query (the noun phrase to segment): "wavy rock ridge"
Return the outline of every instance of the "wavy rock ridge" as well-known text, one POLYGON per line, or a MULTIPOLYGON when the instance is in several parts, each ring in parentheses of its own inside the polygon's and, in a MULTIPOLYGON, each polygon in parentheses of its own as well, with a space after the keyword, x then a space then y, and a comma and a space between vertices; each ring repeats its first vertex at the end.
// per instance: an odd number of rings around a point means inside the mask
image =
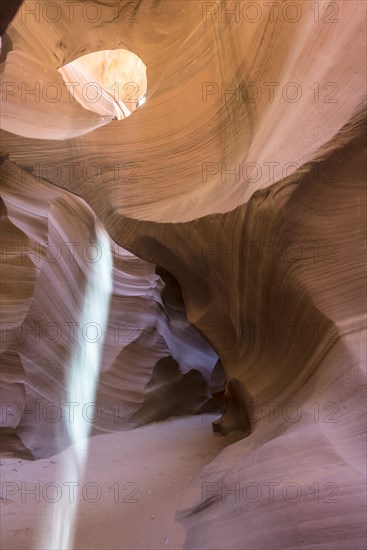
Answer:
MULTIPOLYGON (((90 21, 82 1, 73 20, 64 2, 52 20, 43 2, 38 17, 30 17, 23 3, 2 39, 2 262, 2 401, 8 405, 3 416, 4 453, 35 459, 51 456, 67 447, 59 422, 50 420, 53 410, 65 416, 65 375, 76 339, 91 334, 78 324, 90 266, 98 260, 96 226, 101 222, 108 233, 113 253, 113 291, 96 402, 100 415, 93 423, 92 435, 130 429, 174 415, 202 413, 220 408, 223 415, 212 426, 223 435, 239 430, 246 436, 210 461, 192 485, 177 517, 186 529, 185 548, 357 548, 365 548, 365 345, 366 341, 365 280, 366 173, 365 168, 365 39, 363 2, 258 2, 251 8, 248 2, 146 1, 96 3, 99 21, 90 21), (147 102, 121 122, 71 101, 59 68, 91 52, 120 49, 134 52, 147 67, 147 102), (51 102, 43 92, 50 81, 63 91, 57 102, 51 102), (35 93, 24 95, 24 84, 35 93)), ((98 331, 98 319, 91 319, 92 330, 98 331)))

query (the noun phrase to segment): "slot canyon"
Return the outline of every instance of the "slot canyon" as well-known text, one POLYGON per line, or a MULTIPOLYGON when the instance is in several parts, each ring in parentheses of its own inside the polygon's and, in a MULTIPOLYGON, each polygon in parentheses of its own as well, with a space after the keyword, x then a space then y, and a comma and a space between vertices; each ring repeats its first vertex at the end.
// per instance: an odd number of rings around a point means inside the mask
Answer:
POLYGON ((8 550, 362 550, 367 547, 366 510, 366 4, 361 0, 77 0, 2 0, 0 8, 1 176, 1 549, 8 550))

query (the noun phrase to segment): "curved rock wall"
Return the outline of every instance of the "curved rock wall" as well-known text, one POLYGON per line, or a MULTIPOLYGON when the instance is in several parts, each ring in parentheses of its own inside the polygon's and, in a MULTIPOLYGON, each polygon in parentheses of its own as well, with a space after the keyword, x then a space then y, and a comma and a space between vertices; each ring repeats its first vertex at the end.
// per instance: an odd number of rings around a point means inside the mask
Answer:
MULTIPOLYGON (((3 258, 2 399, 32 407, 63 403, 64 377, 70 355, 91 259, 97 222, 105 225, 114 253, 113 293, 97 399, 103 413, 93 426, 93 434, 130 428, 172 415, 202 412, 210 397, 211 373, 219 357, 227 379, 222 416, 212 427, 223 434, 239 429, 247 435, 209 463, 178 516, 187 528, 186 548, 363 548, 365 437, 365 211, 365 71, 363 2, 335 2, 249 3, 159 1, 133 2, 98 2, 101 12, 98 23, 81 16, 71 21, 64 5, 55 23, 41 13, 39 21, 20 12, 8 28, 2 56, 3 124, 2 204, 3 258), (147 101, 122 123, 99 116, 70 101, 64 86, 60 101, 53 103, 41 96, 46 82, 61 83, 58 68, 82 55, 96 50, 125 48, 137 54, 147 66, 147 101), (39 82, 41 95, 22 101, 23 81, 31 88, 39 82)), ((30 422, 20 410, 9 408, 4 425, 8 452, 36 458, 51 455, 65 446, 56 424, 48 421, 30 422)))
POLYGON ((35 457, 49 456, 61 450, 65 444, 59 432, 61 418, 69 418, 70 406, 66 404, 65 373, 73 347, 81 337, 92 341, 104 337, 105 341, 100 380, 96 402, 97 412, 90 410, 90 417, 101 416, 93 423, 94 433, 127 429, 180 412, 188 414, 199 411, 210 397, 210 375, 218 355, 189 323, 184 310, 179 318, 165 308, 161 296, 164 285, 153 265, 142 260, 110 241, 114 259, 113 288, 107 334, 103 335, 97 317, 82 327, 79 322, 86 280, 92 265, 100 260, 101 249, 96 245, 95 234, 96 217, 84 201, 69 193, 39 181, 27 173, 27 189, 19 189, 17 178, 9 176, 13 168, 7 160, 2 167, 6 180, 3 185, 2 306, 4 314, 2 322, 2 349, 7 389, 4 406, 4 426, 14 428, 23 445, 35 457), (167 392, 165 385, 176 384, 180 388, 181 382, 188 391, 178 411, 176 407, 175 392, 167 392), (162 358, 171 359, 176 381, 170 380, 171 375, 158 367, 162 358), (14 363, 16 353, 19 375, 11 382, 7 380, 8 362, 14 363), (152 393, 145 388, 153 379, 161 386, 152 393))

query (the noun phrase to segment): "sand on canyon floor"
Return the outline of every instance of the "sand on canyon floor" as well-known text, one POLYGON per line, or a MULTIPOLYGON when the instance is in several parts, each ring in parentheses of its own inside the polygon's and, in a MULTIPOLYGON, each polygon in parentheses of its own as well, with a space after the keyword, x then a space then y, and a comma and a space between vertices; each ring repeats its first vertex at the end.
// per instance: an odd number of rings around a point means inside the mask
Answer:
POLYGON ((239 433, 226 437, 213 433, 211 423, 219 416, 206 414, 186 417, 175 417, 130 431, 96 436, 90 439, 88 459, 84 477, 78 486, 70 484, 78 480, 64 474, 63 465, 71 449, 46 459, 28 461, 11 458, 1 459, 2 498, 1 503, 1 550, 34 550, 42 548, 42 535, 49 535, 53 527, 50 515, 61 500, 68 503, 77 497, 76 534, 72 549, 77 550, 128 550, 179 549, 183 547, 185 539, 185 531, 182 525, 175 520, 176 511, 185 508, 185 494, 192 483, 200 481, 200 470, 229 444, 239 439, 239 433), (58 498, 58 503, 49 502, 58 498))

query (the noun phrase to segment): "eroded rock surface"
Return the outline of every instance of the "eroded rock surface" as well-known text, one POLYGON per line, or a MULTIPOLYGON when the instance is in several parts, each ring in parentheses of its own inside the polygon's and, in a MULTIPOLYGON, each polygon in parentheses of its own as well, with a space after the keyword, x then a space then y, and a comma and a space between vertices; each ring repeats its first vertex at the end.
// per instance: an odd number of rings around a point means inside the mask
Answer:
POLYGON ((99 2, 100 20, 93 22, 81 12, 72 19, 64 2, 56 22, 44 14, 48 1, 43 1, 39 18, 27 15, 23 4, 3 37, 1 58, 2 108, 2 353, 1 397, 8 406, 3 424, 6 454, 43 459, 67 447, 59 422, 52 422, 42 414, 56 404, 65 415, 65 378, 73 348, 83 329, 78 323, 91 265, 99 259, 95 228, 101 223, 109 235, 113 256, 113 290, 96 401, 102 416, 93 423, 93 435, 129 429, 174 415, 193 414, 219 407, 223 414, 212 427, 224 435, 239 429, 246 436, 209 462, 193 485, 177 517, 186 528, 186 548, 341 548, 364 549, 366 437, 365 353, 366 333, 365 298, 365 65, 364 2, 257 2, 258 18, 246 2, 227 3, 147 0, 143 2, 99 2), (91 52, 121 49, 135 53, 147 65, 147 100, 122 122, 72 101, 59 68, 91 52), (51 81, 62 92, 58 101, 50 101, 44 90, 51 81), (211 375, 219 360, 224 370, 222 382, 211 375))

